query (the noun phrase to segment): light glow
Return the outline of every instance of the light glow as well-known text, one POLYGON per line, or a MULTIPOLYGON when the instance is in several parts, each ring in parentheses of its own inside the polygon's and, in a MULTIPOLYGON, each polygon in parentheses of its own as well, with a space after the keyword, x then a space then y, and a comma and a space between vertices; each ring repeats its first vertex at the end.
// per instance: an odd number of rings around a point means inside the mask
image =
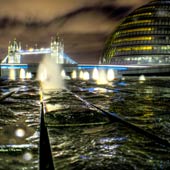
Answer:
POLYGON ((140 75, 139 77, 139 81, 145 81, 146 79, 144 75, 140 75))
POLYGON ((15 69, 10 69, 9 72, 9 79, 11 80, 15 80, 16 78, 16 76, 15 69))
POLYGON ((84 75, 83 71, 81 70, 79 74, 79 78, 82 79, 83 79, 83 75, 84 75))
POLYGON ((26 74, 26 78, 29 79, 33 78, 32 77, 32 73, 31 72, 27 72, 26 74))
POLYGON ((107 74, 107 80, 109 81, 113 81, 115 78, 115 74, 113 69, 108 69, 107 74))
POLYGON ((65 70, 63 70, 61 71, 61 75, 64 79, 66 77, 66 73, 65 70))
POLYGON ((21 128, 19 128, 15 131, 15 135, 20 138, 24 137, 25 135, 25 130, 21 128))
POLYGON ((77 78, 77 74, 76 70, 73 70, 72 74, 71 75, 72 79, 76 79, 77 78))
POLYGON ((99 70, 99 77, 97 81, 97 84, 102 85, 107 84, 108 83, 106 74, 105 70, 99 70))
POLYGON ((27 161, 30 161, 33 157, 33 155, 31 153, 27 152, 23 155, 23 159, 27 161))
POLYGON ((99 78, 98 68, 97 70, 96 66, 93 70, 92 75, 92 79, 94 80, 98 80, 99 78))
POLYGON ((26 76, 25 71, 22 67, 20 70, 20 73, 19 78, 21 79, 25 79, 26 76))
POLYGON ((85 71, 83 75, 83 80, 89 80, 90 78, 89 72, 85 71))

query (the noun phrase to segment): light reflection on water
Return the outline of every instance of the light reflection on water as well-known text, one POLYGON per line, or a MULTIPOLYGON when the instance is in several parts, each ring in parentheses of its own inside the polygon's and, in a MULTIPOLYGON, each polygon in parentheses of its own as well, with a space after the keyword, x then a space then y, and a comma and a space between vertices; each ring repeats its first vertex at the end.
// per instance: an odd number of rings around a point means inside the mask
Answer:
MULTIPOLYGON (((55 109, 51 114, 50 112, 46 114, 46 118, 49 128, 50 137, 52 145, 52 150, 55 156, 54 161, 56 169, 117 169, 153 169, 157 170, 170 168, 170 150, 137 133, 123 125, 117 122, 113 123, 108 123, 107 120, 101 118, 98 112, 98 116, 101 119, 96 120, 92 115, 96 116, 91 109, 85 115, 92 114, 89 118, 89 121, 106 121, 106 124, 80 127, 79 124, 83 119, 86 123, 86 118, 82 114, 78 114, 76 108, 79 108, 79 112, 81 113, 82 105, 84 104, 74 102, 75 98, 70 96, 67 92, 64 92, 53 96, 53 103, 57 103, 62 105, 67 103, 69 109, 66 111, 55 109), (64 128, 57 125, 63 123, 63 117, 68 119, 64 123, 70 124, 70 127, 68 126, 64 128), (51 119, 53 119, 52 127, 50 125, 51 119), (72 123, 77 124, 77 127, 71 125, 72 123), (71 117, 69 117, 70 114, 69 110, 71 110, 71 117), (54 122, 54 117, 58 120, 54 122), (77 119, 76 115, 81 118, 77 119)), ((170 142, 169 128, 170 126, 169 120, 170 116, 169 112, 170 104, 169 105, 170 97, 170 80, 158 79, 148 79, 142 83, 134 79, 126 79, 126 80, 114 82, 111 86, 105 85, 97 86, 86 82, 84 83, 74 81, 74 86, 73 88, 72 83, 68 82, 67 87, 86 100, 108 111, 117 113, 128 121, 135 124, 143 129, 169 141, 170 142), (78 88, 79 84, 82 84, 81 88, 78 88), (101 91, 97 89, 103 89, 101 91)), ((50 100, 46 102, 50 105, 50 100)))
MULTIPOLYGON (((128 128, 118 122, 110 123, 106 117, 101 113, 92 108, 88 107, 66 90, 60 91, 50 91, 43 95, 47 108, 47 112, 45 116, 45 120, 48 128, 53 155, 55 169, 60 170, 84 169, 82 170, 104 169, 111 170, 115 169, 124 170, 134 169, 139 170, 152 169, 157 170, 170 168, 170 149, 160 145, 128 128)), ((121 81, 116 80, 110 85, 96 85, 92 82, 71 80, 66 81, 66 88, 70 90, 83 98, 101 108, 111 112, 117 113, 128 121, 170 142, 170 110, 170 79, 164 79, 148 78, 142 84, 136 79, 127 78, 121 81)), ((13 82, 12 81, 0 89, 2 93, 7 91, 11 88, 20 89, 18 92, 0 104, 0 142, 1 146, 0 153, 0 169, 11 169, 16 168, 38 169, 38 151, 39 133, 38 129, 39 123, 39 87, 38 83, 33 81, 13 82), (9 136, 12 137, 14 143, 9 145, 9 136), (15 136, 16 129, 20 130, 19 137, 15 136), (14 135, 9 134, 13 131, 14 135), (16 127, 11 129, 8 127, 16 127)))
POLYGON ((0 128, 1 126, 0 133, 0 169, 7 170, 11 170, 30 169, 37 170, 39 166, 38 163, 38 153, 39 135, 35 136, 34 134, 38 131, 39 125, 39 97, 37 88, 38 83, 33 81, 2 81, 3 86, 0 86, 0 91, 3 92, 5 88, 7 92, 14 91, 16 92, 11 96, 10 96, 0 103, 0 128))

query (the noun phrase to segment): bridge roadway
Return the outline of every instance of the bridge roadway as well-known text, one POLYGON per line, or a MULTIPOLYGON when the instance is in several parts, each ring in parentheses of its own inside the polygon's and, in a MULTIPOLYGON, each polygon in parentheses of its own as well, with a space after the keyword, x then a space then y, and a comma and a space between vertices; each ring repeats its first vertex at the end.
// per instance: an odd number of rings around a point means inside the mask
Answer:
MULTIPOLYGON (((60 57, 62 56, 65 61, 64 62, 64 63, 77 64, 74 60, 69 57, 66 53, 57 51, 60 49, 51 50, 53 49, 49 48, 43 48, 37 49, 39 48, 33 49, 35 48, 29 48, 31 49, 24 50, 20 49, 22 50, 18 50, 12 53, 14 55, 21 56, 28 55, 32 55, 47 54, 52 54, 52 53, 59 57, 60 55, 60 57)), ((7 55, 2 61, 3 64, 11 64, 6 62, 8 61, 7 60, 9 56, 7 55)), ((16 63, 11 63, 13 64, 14 64, 16 63)), ((20 64, 22 63, 17 63, 20 64)))
POLYGON ((36 49, 22 50, 17 51, 16 54, 25 55, 30 55, 43 54, 48 54, 52 52, 50 48, 42 48, 40 49, 36 49))

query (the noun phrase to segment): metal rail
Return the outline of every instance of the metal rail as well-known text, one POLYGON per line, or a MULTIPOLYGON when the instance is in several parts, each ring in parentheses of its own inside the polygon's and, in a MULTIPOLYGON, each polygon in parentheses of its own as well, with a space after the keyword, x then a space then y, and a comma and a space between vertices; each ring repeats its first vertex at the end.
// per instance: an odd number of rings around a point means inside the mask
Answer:
POLYGON ((54 168, 52 156, 51 148, 48 135, 47 129, 45 125, 44 116, 45 110, 43 102, 41 102, 40 109, 40 134, 39 151, 39 170, 54 170, 54 168))
POLYGON ((101 112, 106 116, 108 117, 111 122, 115 122, 116 121, 121 123, 125 125, 126 126, 127 126, 138 133, 143 135, 147 137, 157 143, 165 146, 170 147, 170 143, 166 140, 159 137, 153 134, 148 132, 149 131, 144 130, 133 124, 125 120, 121 117, 116 114, 117 113, 112 113, 104 110, 93 104, 88 102, 89 101, 84 100, 83 98, 72 92, 71 92, 75 97, 81 101, 86 105, 90 107, 92 107, 101 112))

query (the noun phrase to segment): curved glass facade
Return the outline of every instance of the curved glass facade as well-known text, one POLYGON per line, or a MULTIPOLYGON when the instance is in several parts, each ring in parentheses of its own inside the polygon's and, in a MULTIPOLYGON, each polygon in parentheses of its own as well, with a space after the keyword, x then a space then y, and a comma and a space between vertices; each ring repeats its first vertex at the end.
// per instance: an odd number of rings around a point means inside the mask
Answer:
POLYGON ((170 64, 170 0, 155 0, 137 9, 127 16, 117 29, 111 36, 106 43, 103 55, 100 62, 104 64, 163 64, 170 64))

